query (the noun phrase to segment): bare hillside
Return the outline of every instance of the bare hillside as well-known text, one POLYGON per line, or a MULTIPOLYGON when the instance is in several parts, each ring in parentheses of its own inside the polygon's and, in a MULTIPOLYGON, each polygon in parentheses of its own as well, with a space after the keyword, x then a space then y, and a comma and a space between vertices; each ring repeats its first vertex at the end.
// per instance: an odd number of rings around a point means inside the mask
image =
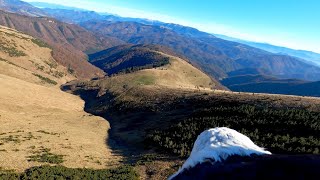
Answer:
POLYGON ((40 86, 0 74, 0 120, 1 124, 0 135, 0 167, 7 169, 11 169, 21 171, 31 167, 46 164, 61 164, 68 167, 89 168, 104 168, 107 166, 117 165, 119 159, 106 144, 108 136, 107 132, 110 127, 108 122, 102 118, 88 114, 83 111, 84 102, 79 98, 56 89, 40 86), (42 157, 51 154, 52 159, 47 159, 46 162, 40 162, 42 157), (54 162, 61 157, 61 161, 54 162))
POLYGON ((105 167, 117 165, 121 157, 114 154, 107 143, 109 124, 105 119, 84 112, 84 102, 78 97, 63 92, 59 89, 59 85, 75 78, 69 70, 57 63, 51 54, 52 50, 43 42, 32 37, 18 32, 12 29, 0 27, 0 122, 1 126, 0 131, 0 168, 21 171, 31 167, 46 164, 60 164, 68 167, 105 168, 105 167))

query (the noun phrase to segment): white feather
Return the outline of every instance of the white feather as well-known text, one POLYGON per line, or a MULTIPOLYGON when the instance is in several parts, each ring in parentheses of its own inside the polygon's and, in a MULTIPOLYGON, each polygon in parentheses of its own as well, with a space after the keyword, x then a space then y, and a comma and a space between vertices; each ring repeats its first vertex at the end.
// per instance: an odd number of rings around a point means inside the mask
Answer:
POLYGON ((271 154, 271 153, 256 145, 246 136, 232 129, 224 127, 218 127, 220 128, 215 128, 207 130, 201 133, 198 137, 195 143, 190 156, 176 174, 175 174, 169 178, 170 180, 186 169, 192 168, 198 164, 203 162, 207 159, 211 159, 218 162, 226 159, 230 156, 234 155, 247 156, 254 154, 260 155, 265 154, 271 154))

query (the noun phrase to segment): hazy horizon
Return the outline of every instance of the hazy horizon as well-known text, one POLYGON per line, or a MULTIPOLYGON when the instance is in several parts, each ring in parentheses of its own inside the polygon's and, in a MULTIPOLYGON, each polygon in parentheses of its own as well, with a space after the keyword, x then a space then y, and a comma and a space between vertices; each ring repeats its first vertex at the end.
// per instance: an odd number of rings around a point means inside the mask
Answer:
POLYGON ((292 0, 281 0, 283 1, 272 0, 255 2, 247 0, 241 1, 233 0, 223 1, 215 0, 211 1, 207 0, 199 1, 192 0, 183 2, 178 0, 172 1, 166 0, 162 1, 144 0, 139 1, 127 0, 122 1, 110 0, 106 2, 101 0, 83 1, 68 0, 70 1, 56 0, 53 2, 49 0, 24 0, 27 2, 44 2, 56 4, 114 14, 125 17, 140 18, 163 21, 163 22, 179 24, 196 28, 209 33, 220 34, 236 38, 250 41, 266 43, 295 49, 312 51, 320 54, 320 48, 318 45, 320 38, 317 34, 320 29, 320 25, 314 22, 320 17, 320 13, 316 10, 320 2, 313 0, 304 1, 292 0))

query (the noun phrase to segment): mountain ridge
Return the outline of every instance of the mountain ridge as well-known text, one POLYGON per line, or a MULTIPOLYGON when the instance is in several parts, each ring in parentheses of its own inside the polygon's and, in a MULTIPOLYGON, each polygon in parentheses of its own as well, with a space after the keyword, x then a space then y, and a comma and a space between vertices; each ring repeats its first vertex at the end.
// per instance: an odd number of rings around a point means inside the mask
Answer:
POLYGON ((105 15, 96 13, 91 11, 56 9, 47 9, 48 13, 52 16, 62 20, 63 19, 70 22, 77 23, 89 30, 100 34, 104 36, 113 36, 128 43, 139 44, 161 44, 169 47, 188 57, 193 65, 197 66, 207 73, 216 78, 226 78, 228 72, 244 68, 261 68, 265 67, 275 76, 279 78, 297 78, 309 80, 318 80, 320 69, 301 59, 285 55, 275 54, 259 49, 235 42, 228 41, 218 38, 211 34, 197 30, 197 29, 176 24, 137 18, 125 18, 113 15, 105 15), (82 14, 81 17, 88 13, 92 13, 84 18, 76 18, 78 14, 82 14), (112 29, 116 28, 117 30, 112 32, 108 30, 107 25, 112 29), (131 30, 127 32, 124 28, 128 28, 131 30), (124 36, 133 37, 129 39, 124 36), (124 34, 119 34, 122 30, 124 34), (165 37, 160 35, 165 33, 165 37), (185 47, 186 44, 191 48, 185 47), (141 30, 138 33, 137 29, 141 30))
POLYGON ((9 13, 8 12, 0 11, 0 25, 10 27, 31 35, 40 39, 44 41, 53 47, 53 55, 58 62, 74 71, 81 78, 91 78, 97 76, 103 76, 104 73, 99 69, 87 62, 87 57, 84 51, 97 51, 94 49, 103 49, 113 45, 113 43, 117 44, 122 42, 112 38, 106 38, 98 37, 82 28, 75 25, 67 24, 56 20, 51 18, 43 17, 32 17, 9 13))
POLYGON ((188 89, 192 90, 203 89, 225 89, 218 81, 210 77, 192 65, 186 60, 182 58, 170 49, 162 46, 154 45, 121 45, 90 55, 90 62, 102 69, 110 76, 106 81, 114 81, 114 86, 120 86, 116 83, 120 83, 121 88, 123 84, 128 88, 137 86, 136 82, 142 85, 146 84, 150 87, 157 86, 161 86, 171 88, 188 89), (130 79, 132 80, 125 80, 130 79))
POLYGON ((214 35, 223 39, 237 42, 245 44, 261 49, 263 49, 270 52, 275 53, 286 55, 288 55, 300 58, 306 60, 306 62, 319 66, 320 64, 320 54, 315 52, 305 50, 301 50, 293 49, 285 47, 269 44, 270 43, 255 42, 243 40, 236 38, 229 37, 229 36, 214 34, 214 35))
POLYGON ((38 17, 43 16, 47 16, 47 14, 43 11, 41 9, 37 8, 26 2, 18 0, 0 0, 0 10, 3 10, 8 12, 17 13, 23 15, 33 16, 38 17))
POLYGON ((309 96, 320 97, 319 89, 320 87, 320 82, 318 81, 313 82, 296 79, 280 79, 270 76, 257 74, 259 75, 247 75, 235 76, 227 78, 221 81, 220 82, 231 90, 233 91, 242 92, 264 93, 277 94, 297 95, 302 96, 309 96))
MULTIPOLYGON (((124 21, 131 22, 136 22, 148 25, 152 25, 161 26, 168 28, 180 34, 183 34, 190 37, 204 38, 213 37, 215 36, 227 40, 237 42, 261 49, 265 50, 272 53, 279 53, 283 55, 289 55, 300 58, 303 61, 310 64, 315 65, 315 64, 311 62, 320 63, 314 60, 316 59, 320 59, 320 55, 319 54, 307 51, 295 50, 287 48, 275 46, 267 44, 250 42, 234 38, 231 38, 227 36, 216 34, 212 34, 204 32, 199 31, 198 29, 177 24, 171 23, 165 23, 160 21, 152 20, 137 18, 126 18, 115 15, 106 14, 108 15, 100 14, 96 13, 96 17, 95 19, 111 21, 112 22, 126 22, 124 21)), ((86 20, 79 19, 74 22, 85 22, 86 20)), ((51 11, 56 11, 60 8, 56 9, 52 7, 51 11)), ((55 16, 56 13, 52 12, 51 15, 55 16)), ((49 4, 46 6, 50 8, 49 4)), ((86 10, 82 10, 82 12, 84 11, 86 10)), ((66 16, 63 17, 66 18, 66 16)))
POLYGON ((104 70, 110 75, 115 74, 120 72, 118 71, 126 71, 126 69, 134 69, 139 70, 139 69, 160 67, 169 63, 169 58, 162 55, 159 52, 167 54, 172 56, 181 57, 181 56, 174 52, 170 49, 164 46, 154 45, 144 45, 123 45, 117 46, 89 55, 89 61, 96 66, 104 70), (122 69, 118 68, 121 63, 122 69), (119 70, 112 70, 110 69, 115 68, 119 70))
POLYGON ((134 22, 117 22, 113 23, 108 21, 88 21, 80 25, 91 31, 110 36, 111 35, 128 43, 139 44, 158 44, 167 46, 184 55, 194 64, 198 66, 207 73, 214 77, 219 78, 227 77, 227 73, 236 70, 244 68, 264 68, 270 71, 275 76, 289 78, 298 78, 310 80, 319 80, 320 67, 313 66, 303 62, 296 58, 290 56, 278 55, 245 45, 212 37, 198 38, 189 38, 175 32, 167 28, 159 26, 145 25, 134 22))

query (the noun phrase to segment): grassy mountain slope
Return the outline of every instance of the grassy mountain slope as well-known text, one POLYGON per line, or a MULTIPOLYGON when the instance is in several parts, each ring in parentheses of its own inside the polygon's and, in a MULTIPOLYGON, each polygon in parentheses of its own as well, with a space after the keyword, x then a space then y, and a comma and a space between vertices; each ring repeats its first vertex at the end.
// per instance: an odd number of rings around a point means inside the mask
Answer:
POLYGON ((49 164, 60 164, 68 167, 79 168, 89 167, 102 169, 109 165, 117 164, 117 161, 122 158, 116 156, 106 144, 107 132, 109 128, 109 123, 102 118, 91 115, 83 111, 84 102, 80 98, 62 92, 58 89, 45 87, 0 74, 0 119, 1 123, 0 138, 0 167, 7 169, 21 171, 34 166, 49 164))
MULTIPOLYGON (((309 98, 294 96, 286 96, 265 94, 237 93, 225 91, 208 91, 204 90, 196 91, 188 89, 182 89, 163 87, 152 87, 149 85, 140 85, 130 89, 130 86, 120 86, 116 87, 113 85, 123 83, 124 81, 108 79, 102 79, 88 82, 73 82, 66 85, 64 89, 80 95, 86 102, 86 111, 103 116, 108 118, 112 128, 110 132, 112 138, 126 145, 131 148, 136 148, 135 152, 141 152, 153 150, 158 147, 164 151, 160 152, 184 156, 188 156, 191 150, 193 142, 199 133, 206 129, 221 126, 226 126, 237 130, 247 135, 263 146, 271 150, 276 153, 313 153, 319 153, 317 150, 320 140, 314 136, 319 130, 319 123, 317 119, 319 116, 319 106, 320 102, 318 98, 309 98), (300 143, 300 138, 304 139, 300 143)), ((117 78, 125 77, 121 75, 117 78)))
POLYGON ((58 64, 56 60, 52 56, 52 49, 45 43, 37 39, 27 35, 21 33, 13 29, 8 28, 0 25, 0 65, 1 73, 9 76, 18 78, 29 82, 34 83, 40 84, 48 86, 60 85, 75 78, 68 70, 68 69, 58 64))
POLYGON ((0 25, 1 25, 16 29, 22 32, 26 33, 42 40, 48 44, 53 48, 53 56, 57 61, 59 63, 66 67, 70 68, 78 77, 85 78, 103 75, 103 72, 89 63, 87 61, 87 56, 83 52, 85 51, 92 52, 97 50, 104 49, 113 45, 113 43, 117 44, 119 41, 112 39, 96 37, 95 35, 89 32, 84 29, 77 26, 60 22, 54 19, 43 17, 33 17, 23 16, 6 12, 0 11, 0 25))
MULTIPOLYGON (((209 89, 213 88, 218 89, 224 89, 219 82, 213 80, 208 76, 184 60, 182 59, 171 50, 162 46, 148 45, 126 45, 122 46, 119 46, 102 51, 92 55, 90 55, 90 61, 95 65, 103 70, 110 75, 120 73, 127 73, 121 76, 116 76, 111 78, 124 80, 131 79, 126 81, 129 83, 135 82, 145 84, 170 87, 175 88, 179 88, 196 89, 200 87, 209 89), (127 72, 135 72, 131 74, 127 72)), ((126 83, 123 82, 119 84, 126 83)))
POLYGON ((51 54, 52 50, 43 42, 28 35, 23 34, 15 30, 0 26, 0 120, 1 124, 0 133, 0 178, 1 180, 2 171, 7 169, 12 170, 22 171, 30 167, 49 164, 52 165, 60 164, 69 167, 74 167, 82 168, 87 167, 100 169, 117 164, 121 157, 117 156, 106 143, 108 136, 107 131, 110 127, 108 122, 104 119, 84 112, 84 102, 78 97, 62 92, 58 87, 62 84, 75 78, 66 68, 58 64, 51 54))
MULTIPOLYGON (((308 108, 314 111, 319 111, 318 105, 320 102, 318 98, 305 98, 293 96, 286 96, 262 94, 242 93, 214 90, 209 90, 207 85, 201 88, 201 84, 210 85, 208 79, 195 74, 194 67, 190 66, 187 62, 171 56, 169 64, 164 66, 151 69, 145 69, 125 74, 121 74, 106 78, 90 81, 76 81, 66 84, 63 89, 79 95, 86 101, 86 111, 109 118, 112 128, 111 132, 112 137, 134 148, 142 148, 146 135, 157 129, 164 129, 175 126, 169 130, 172 135, 177 123, 181 120, 185 120, 192 124, 192 118, 202 118, 202 116, 219 117, 219 122, 224 118, 229 120, 222 124, 230 126, 229 121, 230 120, 231 125, 241 128, 246 126, 247 119, 241 121, 242 125, 234 125, 238 123, 232 120, 238 113, 245 118, 246 116, 245 112, 250 113, 251 106, 259 108, 259 112, 264 113, 265 108, 267 113, 274 118, 276 118, 274 111, 281 109, 286 110, 287 108, 298 109, 303 109, 308 108), (161 123, 161 127, 157 126, 161 123)), ((171 146, 169 141, 162 139, 156 140, 159 146, 171 146)), ((252 116, 252 120, 256 118, 258 124, 260 121, 260 117, 252 116)), ((281 111, 281 118, 287 118, 284 112, 281 111)), ((219 126, 218 122, 214 121, 212 125, 219 126)), ((185 145, 174 145, 180 148, 185 145)), ((192 137, 197 135, 195 132, 192 137)), ((181 152, 181 148, 177 153, 181 152)))
MULTIPOLYGON (((314 138, 318 131, 319 124, 317 120, 320 111, 319 106, 320 102, 318 98, 305 98, 305 97, 233 92, 216 90, 210 90, 206 88, 198 88, 194 81, 200 79, 194 77, 194 73, 186 68, 187 62, 173 57, 168 65, 151 69, 139 70, 131 73, 121 74, 106 78, 89 81, 73 81, 63 86, 63 90, 71 92, 78 95, 86 101, 85 111, 108 118, 111 125, 110 137, 130 150, 132 155, 136 152, 142 153, 161 153, 185 157, 189 155, 194 141, 198 134, 204 130, 211 127, 225 126, 233 128, 245 134, 260 144, 276 153, 318 153, 319 138, 314 138)), ((113 48, 102 52, 97 57, 104 57, 103 52, 109 57, 124 49, 113 48)), ((107 59, 101 58, 102 61, 110 62, 107 59)))
POLYGON ((303 97, 245 93, 236 93, 225 91, 192 91, 185 89, 177 89, 161 87, 155 88, 140 85, 133 88, 126 88, 126 86, 115 88, 112 83, 102 79, 88 82, 81 81, 67 84, 64 89, 79 95, 86 101, 85 111, 108 118, 111 126, 110 137, 118 143, 123 145, 123 148, 130 151, 130 156, 124 155, 127 159, 133 160, 137 157, 134 153, 148 154, 149 161, 140 172, 148 179, 164 179, 177 170, 181 161, 176 161, 177 157, 187 157, 199 133, 209 128, 226 126, 235 129, 248 136, 256 143, 275 153, 318 153, 320 139, 316 136, 319 132, 319 110, 320 100, 316 98, 307 98, 303 97), (170 156, 164 158, 163 154, 170 156))

